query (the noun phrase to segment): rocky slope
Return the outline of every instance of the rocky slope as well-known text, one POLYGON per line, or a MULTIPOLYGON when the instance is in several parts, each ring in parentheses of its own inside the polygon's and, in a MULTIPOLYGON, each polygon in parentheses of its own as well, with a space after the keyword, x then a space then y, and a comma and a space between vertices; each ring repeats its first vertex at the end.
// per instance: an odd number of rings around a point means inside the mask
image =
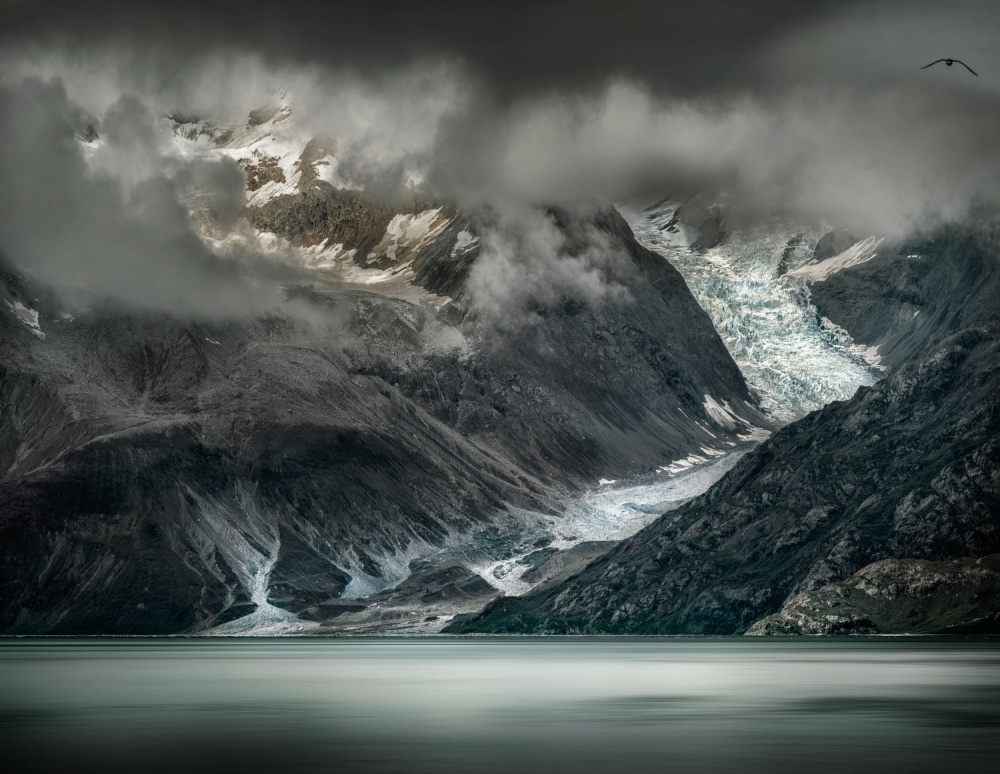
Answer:
MULTIPOLYGON (((471 575, 494 560, 533 554, 559 531, 560 497, 608 478, 655 469, 704 448, 729 449, 755 424, 764 424, 742 377, 680 276, 659 256, 642 248, 612 210, 587 216, 551 213, 569 257, 590 248, 588 240, 598 232, 624 293, 598 304, 562 291, 525 302, 527 324, 498 328, 468 294, 469 271, 482 257, 472 218, 412 201, 386 205, 338 181, 328 149, 306 146, 246 157, 247 203, 239 229, 222 234, 205 212, 204 237, 223 251, 245 243, 280 245, 275 260, 299 260, 308 278, 285 289, 299 311, 225 322, 199 322, 104 304, 72 317, 8 255, 0 295, 0 633, 168 633, 198 631, 242 621, 249 627, 316 625, 353 611, 417 572, 432 575, 426 586, 473 609, 491 594, 471 575)), ((212 152, 231 150, 243 160, 250 132, 258 144, 272 142, 278 112, 258 115, 237 131, 188 127, 196 142, 204 129, 213 139, 212 152)), ((395 598, 408 605, 432 591, 398 587, 395 598)), ((560 571, 555 560, 537 582, 560 571)))
MULTIPOLYGON (((855 341, 876 348, 882 363, 890 367, 898 366, 941 337, 970 326, 1000 319, 1000 222, 995 213, 984 208, 963 225, 951 224, 924 237, 896 244, 881 243, 870 260, 840 270, 811 287, 812 300, 822 315, 849 331, 855 341)), ((852 240, 835 233, 828 236, 831 243, 839 236, 843 242, 852 240)))
POLYGON ((1000 633, 1000 556, 992 555, 974 560, 933 561, 889 559, 874 563, 847 579, 791 598, 779 612, 758 621, 746 633, 750 635, 802 635, 937 633, 1000 633))
POLYGON ((523 597, 497 600, 478 615, 450 626, 453 632, 642 633, 734 634, 746 631, 758 618, 776 613, 787 601, 846 579, 871 563, 890 558, 938 561, 986 556, 1000 550, 1000 328, 994 325, 954 333, 871 388, 861 388, 850 401, 834 403, 781 430, 744 459, 711 490, 622 543, 568 581, 523 597))

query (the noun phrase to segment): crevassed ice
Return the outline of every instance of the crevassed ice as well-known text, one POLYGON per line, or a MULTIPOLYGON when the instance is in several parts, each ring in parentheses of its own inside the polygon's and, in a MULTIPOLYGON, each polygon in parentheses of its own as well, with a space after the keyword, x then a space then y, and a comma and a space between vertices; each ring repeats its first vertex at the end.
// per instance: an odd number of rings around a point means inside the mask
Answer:
MULTIPOLYGON (((788 270, 807 265, 820 234, 770 225, 731 236, 722 245, 700 254, 679 243, 677 234, 664 231, 660 220, 645 213, 626 209, 623 213, 641 244, 663 255, 681 273, 700 305, 710 316, 722 340, 752 388, 759 394, 764 411, 781 423, 791 422, 832 401, 849 399, 860 385, 871 385, 881 376, 871 352, 854 344, 847 332, 824 322, 810 301, 806 276, 778 275, 783 259, 788 270)), ((877 242, 873 240, 859 246, 857 252, 873 250, 877 242)), ((816 273, 803 270, 800 275, 816 273)))

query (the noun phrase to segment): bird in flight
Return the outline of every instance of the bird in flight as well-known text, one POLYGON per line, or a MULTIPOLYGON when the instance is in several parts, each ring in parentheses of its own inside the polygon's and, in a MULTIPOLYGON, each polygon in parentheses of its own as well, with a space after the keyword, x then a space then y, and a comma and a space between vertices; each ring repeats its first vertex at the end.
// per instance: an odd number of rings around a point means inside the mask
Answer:
POLYGON ((978 74, 970 67, 960 60, 947 58, 942 58, 920 68, 921 69, 926 69, 940 62, 944 62, 949 67, 956 63, 960 64, 966 68, 974 75, 978 77, 978 74))

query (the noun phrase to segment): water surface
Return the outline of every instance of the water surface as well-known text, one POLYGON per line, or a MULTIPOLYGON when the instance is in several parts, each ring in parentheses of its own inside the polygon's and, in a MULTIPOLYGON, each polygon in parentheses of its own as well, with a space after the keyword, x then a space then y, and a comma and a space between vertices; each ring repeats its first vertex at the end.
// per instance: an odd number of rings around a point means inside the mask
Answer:
POLYGON ((8 771, 569 772, 879 771, 884 772, 995 771, 1000 749, 1000 642, 987 640, 897 638, 841 640, 521 638, 425 639, 159 640, 9 640, 0 642, 0 761, 8 771))

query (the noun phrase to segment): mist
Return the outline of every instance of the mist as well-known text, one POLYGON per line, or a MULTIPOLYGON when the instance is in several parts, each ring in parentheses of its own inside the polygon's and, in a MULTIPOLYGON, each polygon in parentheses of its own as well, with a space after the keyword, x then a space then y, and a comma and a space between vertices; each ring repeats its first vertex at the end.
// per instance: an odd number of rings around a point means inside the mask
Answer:
POLYGON ((751 220, 774 215, 897 236, 929 222, 962 218, 973 201, 996 195, 1000 171, 1000 103, 991 98, 955 94, 939 86, 851 92, 835 85, 809 90, 799 89, 774 97, 739 97, 709 100, 663 100, 635 83, 614 82, 590 95, 531 100, 484 126, 461 127, 478 138, 472 142, 456 142, 457 156, 441 151, 434 181, 442 188, 465 198, 501 199, 541 205, 593 198, 617 202, 640 196, 659 198, 703 193, 723 195, 735 214, 751 220))
MULTIPOLYGON (((965 217, 974 203, 997 199, 1000 164, 1000 57, 988 43, 999 13, 987 4, 960 4, 948 13, 922 4, 823 5, 823 12, 791 17, 751 43, 726 26, 708 53, 741 70, 739 79, 713 65, 683 88, 657 70, 626 57, 622 68, 596 73, 582 64, 565 83, 539 72, 541 86, 520 87, 521 68, 506 82, 474 49, 428 43, 419 57, 335 57, 309 45, 289 54, 286 28, 277 29, 274 54, 258 51, 254 36, 229 35, 197 52, 169 25, 159 34, 139 25, 86 40, 67 31, 5 44, 1 95, 3 144, 0 150, 0 251, 78 306, 108 296, 135 307, 205 317, 259 313, 283 303, 278 280, 297 277, 294 267, 252 253, 220 256, 204 238, 191 210, 220 230, 242 228, 243 172, 229 160, 178 154, 166 116, 208 119, 221 126, 243 123, 251 109, 278 104, 291 105, 304 141, 319 134, 335 137, 341 174, 376 197, 394 201, 415 193, 421 200, 506 213, 482 240, 482 265, 473 273, 470 294, 486 309, 508 308, 515 288, 527 299, 541 277, 595 304, 616 293, 611 262, 595 259, 608 246, 595 237, 594 249, 569 255, 545 213, 550 208, 698 194, 723 198, 734 223, 777 217, 893 237, 965 217), (960 55, 963 40, 981 74, 978 79, 956 68, 918 69, 933 58, 960 55), (89 124, 97 127, 101 140, 91 145, 79 139, 89 124)), ((361 24, 358 34, 376 44, 378 35, 361 24)), ((685 21, 698 31, 705 18, 685 21)))
POLYGON ((66 308, 76 311, 109 298, 139 309, 210 318, 266 313, 284 302, 279 282, 294 278, 291 269, 250 254, 231 261, 214 254, 195 232, 184 198, 191 185, 208 184, 214 211, 231 221, 243 196, 242 172, 231 162, 193 160, 183 165, 163 157, 152 116, 139 100, 125 95, 108 107, 101 123, 104 138, 96 148, 90 148, 78 138, 94 118, 70 100, 61 83, 28 79, 15 86, 0 88, 0 130, 5 141, 0 146, 0 252, 55 291, 66 308), (84 155, 90 152, 94 157, 90 165, 84 155))
POLYGON ((538 310, 552 307, 567 299, 574 299, 596 309, 606 302, 628 303, 631 299, 625 287, 616 280, 626 260, 621 248, 594 226, 583 226, 583 233, 574 235, 573 244, 552 214, 536 207, 498 212, 495 221, 482 235, 480 254, 470 273, 469 282, 470 299, 489 321, 501 329, 512 330, 538 321, 538 310))

